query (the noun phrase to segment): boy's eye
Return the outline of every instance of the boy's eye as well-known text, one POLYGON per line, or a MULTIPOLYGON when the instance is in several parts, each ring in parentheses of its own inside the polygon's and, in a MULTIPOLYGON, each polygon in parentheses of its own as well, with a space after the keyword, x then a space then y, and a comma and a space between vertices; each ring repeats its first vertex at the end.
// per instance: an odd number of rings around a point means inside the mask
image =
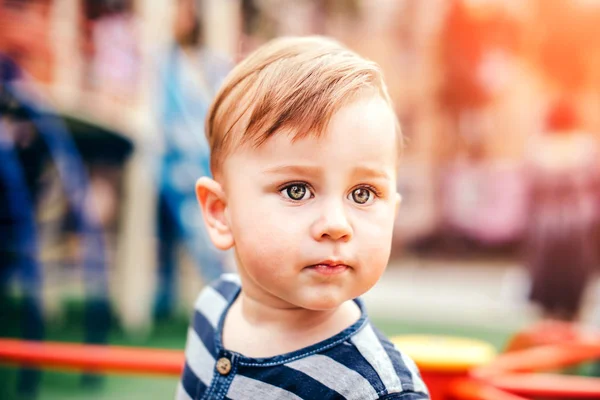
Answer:
POLYGON ((374 199, 374 195, 372 191, 366 188, 362 187, 363 188, 358 188, 353 190, 351 193, 352 200, 358 204, 364 205, 365 204, 370 203, 374 199))
POLYGON ((293 184, 281 189, 281 193, 288 198, 295 201, 306 200, 310 198, 311 193, 306 184, 293 184))

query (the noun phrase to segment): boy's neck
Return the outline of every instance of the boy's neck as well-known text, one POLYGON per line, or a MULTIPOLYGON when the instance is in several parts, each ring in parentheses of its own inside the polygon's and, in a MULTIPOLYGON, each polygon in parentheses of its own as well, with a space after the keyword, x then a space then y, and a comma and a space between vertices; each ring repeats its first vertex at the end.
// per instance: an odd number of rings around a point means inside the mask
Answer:
POLYGON ((353 301, 348 301, 333 309, 323 310, 311 310, 299 307, 291 306, 281 306, 269 304, 256 299, 242 291, 240 294, 239 303, 241 313, 245 320, 249 323, 256 326, 269 326, 284 331, 295 331, 313 328, 328 323, 334 323, 338 320, 353 320, 354 323, 360 316, 360 311, 353 301))
POLYGON ((359 319, 361 314, 359 307, 350 299, 334 309, 321 311, 309 310, 298 307, 278 307, 258 300, 242 291, 230 309, 226 318, 223 334, 223 343, 226 349, 238 352, 250 357, 269 357, 289 353, 313 345, 329 338, 349 327, 359 319))

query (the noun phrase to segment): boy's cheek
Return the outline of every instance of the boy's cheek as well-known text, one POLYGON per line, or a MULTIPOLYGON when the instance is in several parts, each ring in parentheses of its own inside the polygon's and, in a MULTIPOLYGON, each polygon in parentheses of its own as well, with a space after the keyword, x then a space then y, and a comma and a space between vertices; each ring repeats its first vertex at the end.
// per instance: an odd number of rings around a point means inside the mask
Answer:
POLYGON ((396 216, 394 210, 394 205, 383 205, 373 212, 367 214, 363 213, 359 214, 357 221, 359 229, 369 231, 372 235, 383 236, 390 235, 392 234, 396 216))
POLYGON ((260 235, 255 235, 245 238, 248 240, 241 240, 235 248, 241 263, 250 274, 256 278, 263 277, 260 279, 277 279, 279 273, 289 272, 288 268, 281 268, 284 266, 289 266, 291 260, 297 261, 296 252, 292 246, 284 242, 272 240, 273 236, 268 237, 264 237, 260 235), (276 269, 274 266, 280 266, 276 269))
POLYGON ((285 238, 293 227, 294 222, 282 215, 272 208, 246 208, 236 209, 232 216, 232 223, 234 227, 234 233, 238 238, 242 237, 243 241, 257 243, 263 246, 265 240, 272 240, 277 237, 279 243, 285 242, 285 238))

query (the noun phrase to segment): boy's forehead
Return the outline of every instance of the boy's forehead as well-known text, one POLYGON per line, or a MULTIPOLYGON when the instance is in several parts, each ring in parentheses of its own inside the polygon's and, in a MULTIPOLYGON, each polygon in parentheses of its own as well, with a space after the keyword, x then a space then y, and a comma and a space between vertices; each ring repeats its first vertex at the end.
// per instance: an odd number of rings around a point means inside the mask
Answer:
MULTIPOLYGON (((366 93, 339 107, 328 121, 311 121, 309 116, 308 120, 301 121, 297 124, 286 124, 270 135, 263 141, 252 143, 253 147, 258 148, 269 142, 275 142, 279 144, 293 145, 299 143, 317 148, 330 139, 332 135, 338 135, 356 129, 362 130, 358 136, 367 139, 375 134, 376 129, 379 133, 384 130, 396 136, 401 136, 394 112, 386 101, 377 95, 366 93)), ((240 139, 240 145, 245 144, 240 139)))
POLYGON ((345 106, 335 113, 327 125, 320 131, 307 131, 299 127, 288 126, 279 130, 261 143, 241 143, 230 153, 228 158, 239 152, 253 159, 257 163, 269 168, 270 164, 289 162, 299 159, 316 161, 322 159, 341 159, 348 163, 357 162, 368 160, 373 164, 378 161, 387 162, 392 156, 395 163, 398 157, 397 144, 399 133, 396 128, 395 117, 387 104, 382 100, 362 99, 345 106))

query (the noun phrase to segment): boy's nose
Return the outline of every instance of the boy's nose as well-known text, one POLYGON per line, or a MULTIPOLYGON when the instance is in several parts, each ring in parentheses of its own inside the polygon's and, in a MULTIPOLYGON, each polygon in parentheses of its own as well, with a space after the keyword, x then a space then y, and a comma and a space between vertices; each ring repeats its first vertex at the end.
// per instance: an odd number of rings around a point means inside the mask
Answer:
POLYGON ((331 204, 336 202, 330 202, 327 206, 323 207, 322 212, 318 219, 313 224, 311 228, 313 238, 318 241, 327 239, 334 240, 340 240, 347 241, 351 239, 353 234, 353 230, 345 213, 344 207, 340 204, 331 204))

